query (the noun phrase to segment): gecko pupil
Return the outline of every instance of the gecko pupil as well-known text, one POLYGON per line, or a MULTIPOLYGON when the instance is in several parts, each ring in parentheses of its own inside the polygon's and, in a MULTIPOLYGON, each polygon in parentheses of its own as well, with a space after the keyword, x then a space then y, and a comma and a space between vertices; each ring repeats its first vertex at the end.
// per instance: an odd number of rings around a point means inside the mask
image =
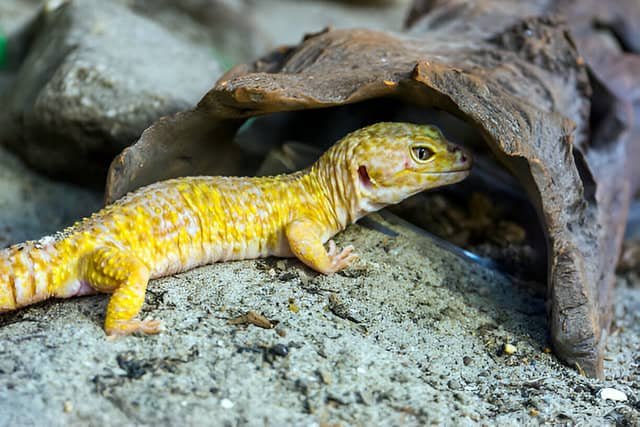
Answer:
POLYGON ((417 147, 413 148, 415 156, 419 161, 425 161, 432 157, 435 153, 430 149, 429 148, 424 146, 419 146, 421 147, 417 147))

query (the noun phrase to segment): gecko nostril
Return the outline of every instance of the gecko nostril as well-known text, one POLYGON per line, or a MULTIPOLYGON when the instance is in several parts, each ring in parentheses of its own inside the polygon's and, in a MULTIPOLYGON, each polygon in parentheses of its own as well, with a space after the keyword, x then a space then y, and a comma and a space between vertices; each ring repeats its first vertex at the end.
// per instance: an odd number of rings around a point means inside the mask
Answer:
POLYGON ((467 156, 464 154, 463 153, 460 157, 461 162, 467 162, 467 156))

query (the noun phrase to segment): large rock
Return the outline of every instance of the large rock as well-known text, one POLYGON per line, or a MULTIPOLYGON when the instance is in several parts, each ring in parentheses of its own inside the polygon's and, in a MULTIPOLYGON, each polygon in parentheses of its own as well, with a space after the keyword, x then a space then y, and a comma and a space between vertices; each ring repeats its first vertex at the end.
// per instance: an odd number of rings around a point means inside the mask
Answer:
POLYGON ((15 155, 0 146, 0 248, 27 240, 34 239, 56 232, 99 209, 102 203, 102 193, 66 183, 54 182, 28 169, 15 155))
POLYGON ((242 0, 117 0, 131 8, 135 12, 152 19, 175 35, 183 38, 208 50, 218 58, 222 64, 228 67, 236 63, 245 62, 263 54, 274 46, 274 39, 259 29, 257 24, 258 18, 251 4, 242 0))
POLYGON ((21 66, 15 83, 6 96, 5 107, 0 115, 0 140, 19 152, 31 165, 50 174, 81 180, 101 180, 112 156, 136 139, 145 128, 158 117, 191 107, 212 84, 221 71, 212 55, 204 49, 195 47, 152 22, 115 3, 90 0, 75 0, 64 4, 55 10, 43 9, 33 27, 38 29, 27 57, 21 66))
POLYGON ((375 1, 358 1, 306 0, 302 2, 294 0, 249 1, 241 0, 117 0, 141 15, 148 16, 173 33, 215 52, 222 62, 227 65, 251 61, 277 46, 292 44, 297 44, 302 34, 318 31, 326 27, 339 28, 365 28, 387 30, 401 30, 411 0, 375 1))
POLYGON ((42 2, 39 0, 3 0, 0 4, 0 34, 11 34, 19 30, 24 25, 27 20, 33 16, 38 6, 42 2))

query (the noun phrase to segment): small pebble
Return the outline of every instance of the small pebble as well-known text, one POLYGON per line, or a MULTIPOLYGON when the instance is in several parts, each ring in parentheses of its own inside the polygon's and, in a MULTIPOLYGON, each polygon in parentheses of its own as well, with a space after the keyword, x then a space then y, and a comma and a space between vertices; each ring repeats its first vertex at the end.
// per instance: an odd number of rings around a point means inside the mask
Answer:
POLYGON ((464 356, 463 359, 463 364, 466 366, 470 365, 472 362, 472 358, 468 356, 464 356))
POLYGON ((517 351, 516 345, 515 347, 514 345, 507 343, 505 343, 503 347, 503 352, 507 355, 512 355, 516 353, 517 351))
POLYGON ((490 291, 490 289, 484 286, 483 287, 479 287, 477 291, 480 296, 485 297, 489 295, 490 291))
POLYGON ((625 393, 616 389, 612 388, 604 388, 600 390, 599 395, 602 400, 609 400, 622 402, 628 399, 625 393))
POLYGON ((68 400, 64 402, 63 407, 63 411, 66 413, 71 413, 73 410, 73 403, 70 401, 68 400))
POLYGON ((300 309, 299 308, 297 304, 296 306, 295 299, 293 298, 289 298, 289 303, 288 307, 290 312, 294 313, 298 313, 300 309))
POLYGON ((462 386, 459 381, 452 379, 453 380, 449 380, 447 384, 450 390, 458 390, 462 389, 462 386))
POLYGON ((323 384, 328 385, 330 385, 332 382, 332 378, 329 372, 321 369, 319 371, 318 369, 318 374, 323 384))
POLYGON ((304 271, 300 270, 298 270, 298 276, 304 288, 309 286, 310 278, 304 271))
POLYGON ((225 398, 220 401, 220 403, 221 407, 225 409, 229 409, 233 408, 234 404, 232 401, 226 398, 225 398))
POLYGON ((274 328, 277 322, 273 322, 268 319, 264 316, 251 310, 245 314, 229 320, 229 324, 234 325, 242 325, 251 324, 258 327, 266 329, 270 329, 274 328))
POLYGON ((282 344, 276 344, 269 348, 269 352, 274 355, 277 356, 281 357, 285 357, 288 355, 289 351, 288 347, 286 345, 282 344))
POLYGON ((356 396, 359 402, 365 405, 369 406, 375 403, 374 397, 373 397, 369 391, 365 390, 361 391, 358 391, 356 396))

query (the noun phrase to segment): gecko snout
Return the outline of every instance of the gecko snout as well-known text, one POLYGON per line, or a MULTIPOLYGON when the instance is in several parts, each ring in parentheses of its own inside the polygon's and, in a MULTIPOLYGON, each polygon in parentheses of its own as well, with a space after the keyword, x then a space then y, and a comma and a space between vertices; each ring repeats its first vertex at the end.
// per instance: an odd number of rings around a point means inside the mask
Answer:
POLYGON ((457 158, 455 162, 457 167, 461 169, 470 169, 472 165, 472 158, 469 153, 467 153, 464 149, 452 144, 447 147, 447 151, 452 154, 457 158))

